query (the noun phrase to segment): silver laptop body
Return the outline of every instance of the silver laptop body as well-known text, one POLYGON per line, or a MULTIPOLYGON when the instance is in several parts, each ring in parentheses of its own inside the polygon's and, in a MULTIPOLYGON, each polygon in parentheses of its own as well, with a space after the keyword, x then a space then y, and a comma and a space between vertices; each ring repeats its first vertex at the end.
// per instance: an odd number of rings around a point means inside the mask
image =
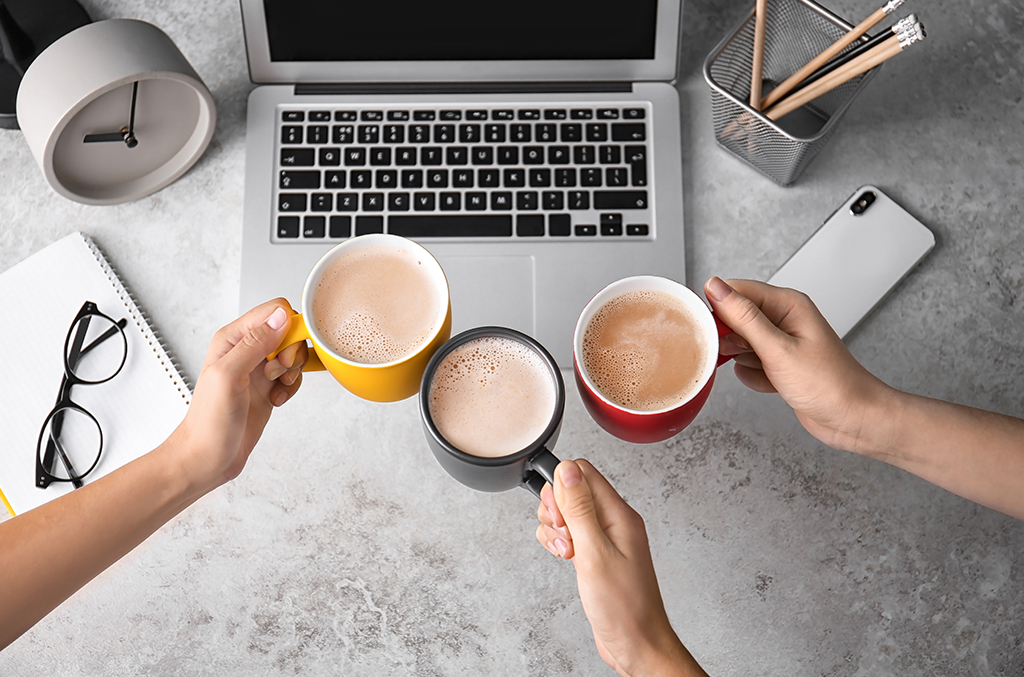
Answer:
POLYGON ((530 334, 547 347, 562 367, 572 367, 572 331, 582 307, 606 284, 629 275, 658 274, 685 282, 679 98, 674 86, 679 40, 681 0, 626 2, 409 3, 409 17, 396 21, 395 3, 367 3, 354 18, 350 4, 321 0, 240 0, 250 73, 257 87, 249 97, 240 307, 243 311, 270 298, 284 295, 298 309, 306 275, 331 246, 363 232, 392 232, 416 239, 438 258, 449 279, 455 333, 479 325, 509 326, 530 334), (373 16, 375 6, 388 8, 388 15, 373 16))

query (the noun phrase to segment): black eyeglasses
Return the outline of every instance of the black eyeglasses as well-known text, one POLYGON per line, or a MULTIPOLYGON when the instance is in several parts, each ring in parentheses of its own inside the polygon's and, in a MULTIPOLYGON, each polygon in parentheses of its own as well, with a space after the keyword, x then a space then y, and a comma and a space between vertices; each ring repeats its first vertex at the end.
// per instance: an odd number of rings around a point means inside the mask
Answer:
POLYGON ((53 482, 71 482, 76 489, 83 486, 82 479, 96 467, 102 451, 103 439, 102 429, 94 416, 69 398, 72 386, 100 384, 113 379, 121 370, 127 358, 127 338, 124 332, 126 319, 116 321, 99 311, 95 303, 86 301, 72 323, 64 344, 64 372, 56 405, 46 418, 41 429, 37 446, 35 483, 37 487, 46 488, 53 482))

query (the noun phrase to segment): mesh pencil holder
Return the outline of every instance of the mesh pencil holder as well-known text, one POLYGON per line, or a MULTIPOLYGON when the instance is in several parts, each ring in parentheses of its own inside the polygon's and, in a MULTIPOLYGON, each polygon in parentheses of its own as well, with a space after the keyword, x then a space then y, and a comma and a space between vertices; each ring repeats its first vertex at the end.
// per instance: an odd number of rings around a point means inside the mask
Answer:
MULTIPOLYGON (((791 184, 827 142, 848 107, 877 71, 878 67, 850 80, 774 122, 749 106, 755 25, 754 9, 707 57, 704 64, 704 76, 711 90, 712 114, 716 140, 719 144, 781 185, 791 184)), ((854 27, 812 0, 770 0, 767 4, 762 74, 765 95, 770 91, 769 83, 778 85, 854 27)))

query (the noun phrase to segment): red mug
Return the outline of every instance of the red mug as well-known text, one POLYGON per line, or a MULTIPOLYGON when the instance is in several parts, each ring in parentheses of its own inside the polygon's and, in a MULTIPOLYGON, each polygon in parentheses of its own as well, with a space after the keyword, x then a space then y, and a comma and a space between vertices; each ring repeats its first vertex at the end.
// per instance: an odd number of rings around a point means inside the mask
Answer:
POLYGON ((594 420, 609 433, 625 441, 637 443, 653 443, 669 439, 680 432, 693 421, 709 396, 714 380, 716 368, 732 357, 719 355, 719 338, 733 332, 721 323, 704 301, 693 291, 681 284, 667 278, 655 276, 635 276, 616 281, 601 290, 583 309, 575 328, 573 350, 575 380, 583 403, 594 420), (629 408, 614 402, 599 391, 583 368, 582 348, 584 334, 594 316, 607 302, 620 295, 638 291, 655 291, 664 292, 683 303, 699 326, 710 358, 705 361, 704 368, 694 388, 678 402, 660 409, 649 411, 629 408))

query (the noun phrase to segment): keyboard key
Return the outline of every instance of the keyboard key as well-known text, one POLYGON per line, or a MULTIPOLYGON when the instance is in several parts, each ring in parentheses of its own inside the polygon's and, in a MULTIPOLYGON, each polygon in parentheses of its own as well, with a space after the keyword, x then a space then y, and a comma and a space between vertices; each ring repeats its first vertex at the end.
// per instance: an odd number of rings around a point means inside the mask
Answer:
POLYGON ((388 207, 389 211, 408 211, 410 208, 410 194, 405 192, 393 192, 388 194, 388 207))
POLYGON ((545 232, 544 225, 544 215, 517 215, 516 222, 516 235, 520 237, 531 237, 544 236, 545 232))
POLYGON ((515 169, 508 169, 504 170, 503 183, 503 187, 524 187, 526 184, 526 178, 524 170, 517 168, 515 169))
POLYGON ((507 130, 505 124, 489 124, 484 126, 484 137, 487 142, 492 143, 504 143, 506 139, 506 134, 507 130))
POLYGON ((602 119, 606 120, 611 119, 619 119, 619 113, 618 109, 606 109, 598 109, 597 114, 597 119, 602 119))
POLYGON ((369 155, 370 166, 389 166, 391 163, 391 158, 392 152, 390 148, 386 147, 370 148, 369 155))
POLYGON ((349 238, 351 235, 351 216, 331 216, 329 219, 329 237, 334 238, 349 238))
POLYGON ((394 144, 404 143, 405 139, 405 127, 402 125, 385 125, 383 129, 383 137, 385 143, 394 144))
POLYGON ((407 121, 410 119, 410 115, 409 111, 401 110, 396 110, 392 111, 387 111, 387 120, 392 121, 407 121))
POLYGON ((462 111, 458 110, 442 110, 440 112, 439 119, 448 121, 461 120, 462 118, 462 111))
POLYGON ((415 193, 413 196, 413 205, 415 211, 433 211, 435 208, 435 193, 415 193))
POLYGON ((602 177, 600 168, 580 168, 580 186, 596 187, 602 185, 602 177))
POLYGON ((401 174, 402 186, 404 188, 419 188, 423 187, 423 170, 415 169, 417 170, 402 170, 401 174))
POLYGON ((647 186, 646 149, 644 146, 625 146, 625 159, 630 168, 631 174, 631 186, 647 186))
POLYGON ((339 166, 341 161, 341 151, 337 148, 321 148, 319 151, 319 164, 322 166, 339 166))
POLYGON ((571 232, 571 220, 569 214, 552 214, 548 216, 548 234, 551 236, 569 236, 571 232))
POLYGON ((420 163, 425 166, 438 166, 442 164, 442 149, 438 147, 425 147, 421 149, 420 163))
POLYGON ((362 194, 362 210, 368 212, 384 211, 384 194, 377 192, 368 192, 362 194))
POLYGON ((381 121, 384 119, 384 115, 382 111, 376 110, 366 110, 361 112, 361 120, 366 121, 381 121))
POLYGON ((512 206, 512 196, 511 192, 491 192, 491 209, 494 211, 502 211, 511 210, 512 206))
POLYGON ((413 119, 417 121, 430 121, 436 119, 436 112, 432 110, 417 110, 413 112, 413 119))
POLYGON ((521 120, 539 120, 541 116, 539 109, 519 109, 517 117, 521 120))
POLYGON ((455 140, 455 125, 440 125, 434 125, 434 130, 433 139, 434 143, 453 143, 455 140))
POLYGON ((512 215, 478 215, 460 214, 431 216, 421 215, 392 215, 388 217, 388 228, 390 233, 410 238, 425 237, 510 237, 512 233, 512 215))
POLYGON ((526 124, 512 124, 510 130, 511 135, 510 140, 514 142, 527 143, 532 141, 532 135, 531 126, 526 124))
POLYGON ((581 119, 579 120, 592 119, 593 117, 593 111, 589 109, 572 109, 570 115, 571 119, 581 119))
POLYGON ((596 156, 595 146, 573 146, 573 162, 576 164, 594 164, 596 156))
POLYGON ((646 139, 646 125, 643 123, 617 123, 612 125, 612 141, 642 141, 646 139))
POLYGON ((568 208, 571 210, 585 210, 590 208, 590 199, 588 191, 570 191, 568 194, 568 208))
POLYGON ((303 220, 303 237, 308 238, 324 238, 326 229, 326 216, 306 216, 303 220))
POLYGON ((538 142, 544 142, 548 143, 557 141, 557 127, 555 124, 537 123, 535 131, 535 137, 538 142))
POLYGON ((480 142, 481 138, 481 126, 478 124, 463 124, 459 126, 459 142, 467 144, 476 143, 480 142))
POLYGON ((560 187, 574 187, 577 185, 576 172, 576 168, 561 168, 555 170, 554 174, 555 180, 554 185, 560 187))
POLYGON ((335 121, 344 122, 353 122, 357 120, 357 116, 356 111, 336 111, 334 117, 335 121))
POLYGON ((623 215, 620 213, 604 213, 600 215, 600 222, 602 226, 607 225, 622 225, 623 221, 623 215))
POLYGON ((317 125, 315 126, 308 126, 306 130, 306 139, 308 144, 324 144, 328 142, 328 127, 323 125, 317 125))
POLYGON ((320 181, 321 175, 319 171, 280 171, 279 187, 283 189, 315 189, 320 188, 320 181))
POLYGON ((441 192, 439 198, 439 207, 441 211, 459 211, 461 208, 461 194, 457 192, 441 192))
POLYGON ((310 209, 314 212, 329 212, 333 210, 334 196, 330 193, 315 193, 311 195, 311 204, 310 209))
POLYGON ((564 109, 544 109, 544 119, 549 120, 563 120, 567 118, 567 111, 564 109))
POLYGON ((332 128, 332 142, 335 144, 350 144, 354 142, 354 127, 351 125, 334 125, 332 128))
POLYGON ((471 120, 486 120, 488 117, 488 112, 485 110, 469 110, 466 114, 466 119, 471 120))
POLYGON ((562 210, 564 207, 564 194, 560 191, 544 191, 542 194, 542 200, 543 210, 550 211, 562 210))
POLYGON ((524 164, 543 164, 545 159, 544 148, 540 146, 528 146, 523 148, 523 160, 524 164))
POLYGON ((434 188, 448 188, 449 174, 447 169, 436 169, 427 171, 427 186, 434 188))
POLYGON ((296 216, 278 216, 277 233, 278 237, 283 238, 298 238, 300 229, 300 219, 296 216))
POLYGON ((469 154, 467 147, 457 146, 454 146, 446 148, 446 163, 449 165, 467 165, 469 160, 468 156, 469 154))
POLYGON ((380 137, 380 125, 359 125, 357 129, 359 143, 368 145, 379 143, 380 137))
POLYGON ((384 232, 384 220, 383 216, 357 216, 355 220, 355 233, 357 236, 367 234, 384 232))
POLYGON ((648 205, 648 195, 646 190, 641 191, 594 191, 594 208, 599 210, 608 209, 646 209, 648 205))
POLYGON ((301 122, 305 120, 305 116, 304 112, 300 111, 284 111, 282 114, 282 122, 301 122))
POLYGON ((528 171, 529 181, 529 185, 532 187, 547 187, 551 185, 551 170, 546 168, 541 169, 532 169, 528 171))
POLYGON ((647 224, 631 224, 626 226, 626 234, 629 236, 644 236, 648 235, 649 228, 647 224))
POLYGON ((493 164, 493 153, 494 149, 491 147, 475 147, 471 149, 471 160, 473 165, 489 165, 493 164))
POLYGON ((366 149, 361 147, 355 147, 353 148, 347 148, 345 151, 344 164, 347 166, 362 166, 366 164, 366 149))
POLYGON ((278 195, 278 210, 282 212, 302 212, 306 210, 307 204, 307 196, 303 193, 283 193, 278 195))
POLYGON ((645 108, 628 108, 623 110, 623 119, 645 119, 645 108))
POLYGON ((336 197, 336 211, 345 212, 353 212, 358 210, 358 193, 338 193, 336 197))
POLYGON ((430 125, 411 125, 409 132, 409 139, 411 143, 426 143, 430 141, 430 125))
POLYGON ((350 173, 350 187, 353 189, 368 189, 372 187, 372 173, 368 170, 352 170, 350 173))
POLYGON ((303 126, 283 126, 282 131, 281 144, 301 144, 303 141, 303 126))
POLYGON ((465 195, 467 210, 477 210, 482 211, 487 209, 487 194, 484 192, 467 192, 465 195))
POLYGON ((517 147, 513 146, 502 146, 497 149, 498 164, 502 165, 519 164, 519 152, 517 147))
POLYGON ((493 110, 490 117, 494 120, 510 120, 514 119, 514 110, 509 110, 504 109, 500 110, 493 110))
POLYGON ((605 181, 607 186, 612 187, 619 187, 628 185, 627 169, 620 167, 610 167, 606 169, 606 176, 605 181))
POLYGON ((466 169, 468 170, 454 170, 452 173, 452 186, 458 188, 472 188, 474 185, 474 171, 466 169))
POLYGON ((600 229, 601 235, 610 237, 617 236, 621 236, 623 233, 623 226, 620 224, 601 224, 600 229))
POLYGON ((608 140, 608 127, 607 123, 590 123, 586 125, 586 140, 589 142, 603 142, 608 140))
POLYGON ((535 191, 517 191, 516 196, 516 209, 522 211, 535 211, 538 207, 538 193, 535 191))
POLYGON ((389 190, 397 187, 398 185, 397 170, 376 170, 375 179, 375 187, 379 189, 389 190))
POLYGON ((580 224, 575 226, 575 236, 596 236, 597 232, 597 225, 580 224))
POLYGON ((313 111, 309 113, 309 120, 312 122, 329 122, 331 119, 331 113, 328 111, 313 111))
POLYGON ((621 164, 621 148, 618 146, 600 146, 598 151, 599 155, 600 164, 621 164))
POLYGON ((416 165, 418 156, 416 147, 404 147, 395 150, 395 165, 405 166, 416 165))
POLYGON ((329 171, 325 172, 324 188, 338 189, 342 189, 346 187, 346 173, 343 169, 338 171, 329 171))
POLYGON ((569 146, 548 146, 548 164, 569 164, 569 146))
POLYGON ((478 170, 478 185, 483 188, 493 188, 499 186, 499 170, 495 169, 484 170, 478 170))
POLYGON ((306 148, 282 148, 280 162, 281 166, 313 166, 315 162, 315 154, 314 149, 306 148))
POLYGON ((561 139, 562 142, 567 143, 577 142, 582 140, 582 125, 578 123, 564 123, 560 125, 561 139))

